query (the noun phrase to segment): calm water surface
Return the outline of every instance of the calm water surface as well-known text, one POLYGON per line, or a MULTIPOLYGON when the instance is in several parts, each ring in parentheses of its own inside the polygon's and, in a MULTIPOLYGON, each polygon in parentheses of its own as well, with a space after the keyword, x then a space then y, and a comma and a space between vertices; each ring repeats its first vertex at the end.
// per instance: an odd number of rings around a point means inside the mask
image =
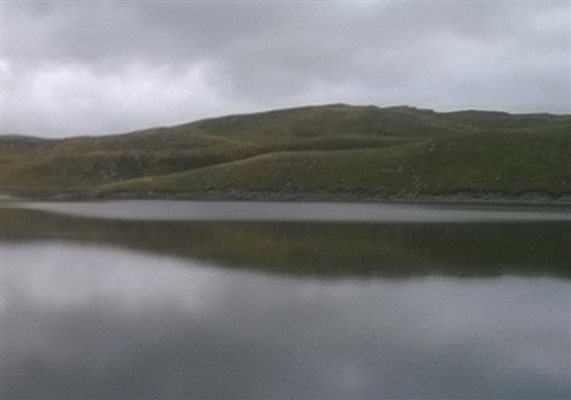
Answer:
POLYGON ((2 398, 186 399, 191 398, 390 398, 566 399, 571 398, 571 218, 567 209, 444 208, 435 206, 388 205, 216 203, 127 201, 99 203, 4 204, 0 212, 1 268, 1 334, 2 398))

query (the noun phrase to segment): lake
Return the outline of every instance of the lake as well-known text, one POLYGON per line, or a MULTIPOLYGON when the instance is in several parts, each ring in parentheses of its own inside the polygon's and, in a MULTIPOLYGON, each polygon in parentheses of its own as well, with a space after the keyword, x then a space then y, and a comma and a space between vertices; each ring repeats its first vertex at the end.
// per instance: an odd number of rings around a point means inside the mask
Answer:
POLYGON ((114 201, 70 203, 3 202, 0 217, 1 265, 1 398, 87 399, 287 398, 488 399, 563 399, 571 396, 571 211, 566 207, 450 206, 411 204, 261 203, 163 201, 114 201))

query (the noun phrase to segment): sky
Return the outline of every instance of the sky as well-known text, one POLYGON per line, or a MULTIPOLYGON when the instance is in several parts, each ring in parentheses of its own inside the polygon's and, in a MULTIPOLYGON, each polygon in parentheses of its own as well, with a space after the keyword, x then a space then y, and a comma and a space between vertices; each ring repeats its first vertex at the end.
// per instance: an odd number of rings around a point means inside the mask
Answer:
POLYGON ((107 134, 181 123, 212 116, 327 103, 372 104, 380 106, 409 105, 441 111, 464 109, 482 109, 521 112, 571 113, 571 3, 567 1, 386 1, 382 2, 300 1, 194 1, 1 1, 1 132, 53 137, 90 134, 107 134))

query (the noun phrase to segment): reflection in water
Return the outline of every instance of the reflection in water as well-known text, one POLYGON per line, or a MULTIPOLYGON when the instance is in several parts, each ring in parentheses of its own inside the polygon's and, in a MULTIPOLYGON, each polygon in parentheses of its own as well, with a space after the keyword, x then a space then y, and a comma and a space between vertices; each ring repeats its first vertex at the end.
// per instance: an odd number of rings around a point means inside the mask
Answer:
POLYGON ((191 223, 99 220, 55 215, 36 211, 2 210, 2 291, 2 389, 4 398, 269 398, 568 398, 571 394, 570 340, 571 334, 568 228, 565 223, 388 225, 285 223, 191 223), (323 279, 331 272, 339 279, 323 279), (383 279, 397 276, 409 279, 383 279))
POLYGON ((117 200, 115 201, 75 202, 6 202, 21 208, 43 210, 70 215, 92 217, 131 220, 196 221, 210 221, 319 222, 377 222, 410 223, 474 222, 479 223, 483 222, 564 221, 571 222, 570 208, 564 205, 545 207, 518 205, 506 206, 489 204, 476 206, 465 204, 444 206, 436 204, 377 203, 257 202, 221 201, 171 201, 149 200, 117 200))
POLYGON ((462 276, 491 276, 505 274, 571 277, 571 223, 563 221, 540 222, 464 223, 455 222, 422 224, 402 223, 368 224, 363 223, 257 222, 217 222, 121 220, 76 217, 22 209, 0 209, 0 239, 13 242, 53 239, 115 246, 154 253, 208 261, 225 267, 254 269, 265 272, 326 277, 361 276, 401 277, 434 274, 462 276))

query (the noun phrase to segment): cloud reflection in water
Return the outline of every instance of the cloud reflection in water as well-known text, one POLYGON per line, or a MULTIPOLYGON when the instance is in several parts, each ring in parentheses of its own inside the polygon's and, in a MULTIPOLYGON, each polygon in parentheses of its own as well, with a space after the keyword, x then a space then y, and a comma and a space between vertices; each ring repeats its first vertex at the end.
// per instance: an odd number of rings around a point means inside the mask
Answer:
POLYGON ((569 396, 570 291, 569 280, 545 278, 523 278, 461 279, 449 277, 427 277, 402 280, 364 279, 326 280, 272 276, 236 270, 221 269, 190 260, 88 245, 54 241, 22 244, 2 243, 2 354, 4 394, 9 398, 186 398, 191 397, 372 398, 558 398, 569 396))

